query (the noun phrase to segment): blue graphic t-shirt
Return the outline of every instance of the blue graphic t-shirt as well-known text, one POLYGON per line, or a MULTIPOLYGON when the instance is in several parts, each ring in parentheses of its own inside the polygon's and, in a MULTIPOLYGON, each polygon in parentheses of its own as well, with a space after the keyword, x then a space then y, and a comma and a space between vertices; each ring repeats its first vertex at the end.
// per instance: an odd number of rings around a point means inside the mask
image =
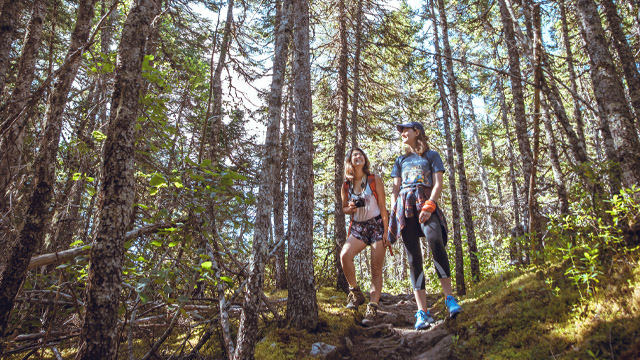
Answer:
POLYGON ((440 156, 436 151, 429 150, 421 156, 415 153, 406 154, 398 157, 395 162, 391 173, 391 177, 402 177, 402 187, 412 186, 422 184, 428 187, 433 187, 433 173, 445 170, 444 165, 440 156))

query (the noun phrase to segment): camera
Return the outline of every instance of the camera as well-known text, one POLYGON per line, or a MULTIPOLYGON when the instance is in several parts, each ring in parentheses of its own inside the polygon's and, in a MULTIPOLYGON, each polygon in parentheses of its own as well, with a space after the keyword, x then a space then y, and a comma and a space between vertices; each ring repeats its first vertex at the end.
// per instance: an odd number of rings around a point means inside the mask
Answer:
POLYGON ((363 207, 365 206, 365 201, 364 197, 356 195, 354 195, 353 197, 352 195, 351 201, 355 203, 356 208, 363 207))

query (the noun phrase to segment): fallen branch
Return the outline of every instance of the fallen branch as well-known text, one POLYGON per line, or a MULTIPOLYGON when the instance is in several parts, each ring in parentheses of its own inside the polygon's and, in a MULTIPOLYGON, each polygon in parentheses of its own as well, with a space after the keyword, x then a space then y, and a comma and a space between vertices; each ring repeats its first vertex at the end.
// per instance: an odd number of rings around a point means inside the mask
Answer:
MULTIPOLYGON (((38 267, 54 264, 59 264, 70 260, 78 256, 83 255, 89 252, 91 245, 84 245, 82 246, 73 248, 66 250, 36 256, 31 259, 27 269, 28 270, 38 267)), ((144 235, 154 232, 161 228, 167 228, 176 225, 177 222, 183 222, 179 220, 175 222, 152 224, 127 232, 125 236, 125 241, 129 241, 138 237, 144 235)))

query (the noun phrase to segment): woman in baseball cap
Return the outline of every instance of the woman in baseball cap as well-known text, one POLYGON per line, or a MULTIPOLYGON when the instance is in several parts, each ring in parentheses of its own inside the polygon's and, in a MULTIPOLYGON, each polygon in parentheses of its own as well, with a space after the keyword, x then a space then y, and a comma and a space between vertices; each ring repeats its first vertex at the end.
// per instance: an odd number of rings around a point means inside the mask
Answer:
POLYGON ((423 261, 419 238, 425 235, 430 249, 433 255, 435 271, 440 280, 445 297, 445 303, 452 319, 463 310, 453 295, 449 262, 445 247, 447 241, 446 218, 437 203, 442 193, 444 165, 439 154, 429 148, 423 125, 418 122, 410 122, 396 126, 407 152, 396 159, 391 174, 393 180, 392 203, 388 239, 392 243, 402 236, 410 267, 411 282, 418 307, 415 326, 416 330, 427 329, 434 321, 427 307, 423 261))

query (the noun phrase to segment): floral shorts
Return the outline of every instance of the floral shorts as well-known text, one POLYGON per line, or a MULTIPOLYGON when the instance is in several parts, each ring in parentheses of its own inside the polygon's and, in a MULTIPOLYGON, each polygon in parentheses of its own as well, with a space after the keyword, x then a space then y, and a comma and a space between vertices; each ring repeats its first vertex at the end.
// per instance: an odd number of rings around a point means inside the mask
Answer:
POLYGON ((378 216, 362 222, 353 221, 352 226, 351 224, 350 234, 359 240, 363 241, 367 245, 371 245, 374 243, 383 239, 383 232, 384 228, 381 216, 379 214, 378 216))

